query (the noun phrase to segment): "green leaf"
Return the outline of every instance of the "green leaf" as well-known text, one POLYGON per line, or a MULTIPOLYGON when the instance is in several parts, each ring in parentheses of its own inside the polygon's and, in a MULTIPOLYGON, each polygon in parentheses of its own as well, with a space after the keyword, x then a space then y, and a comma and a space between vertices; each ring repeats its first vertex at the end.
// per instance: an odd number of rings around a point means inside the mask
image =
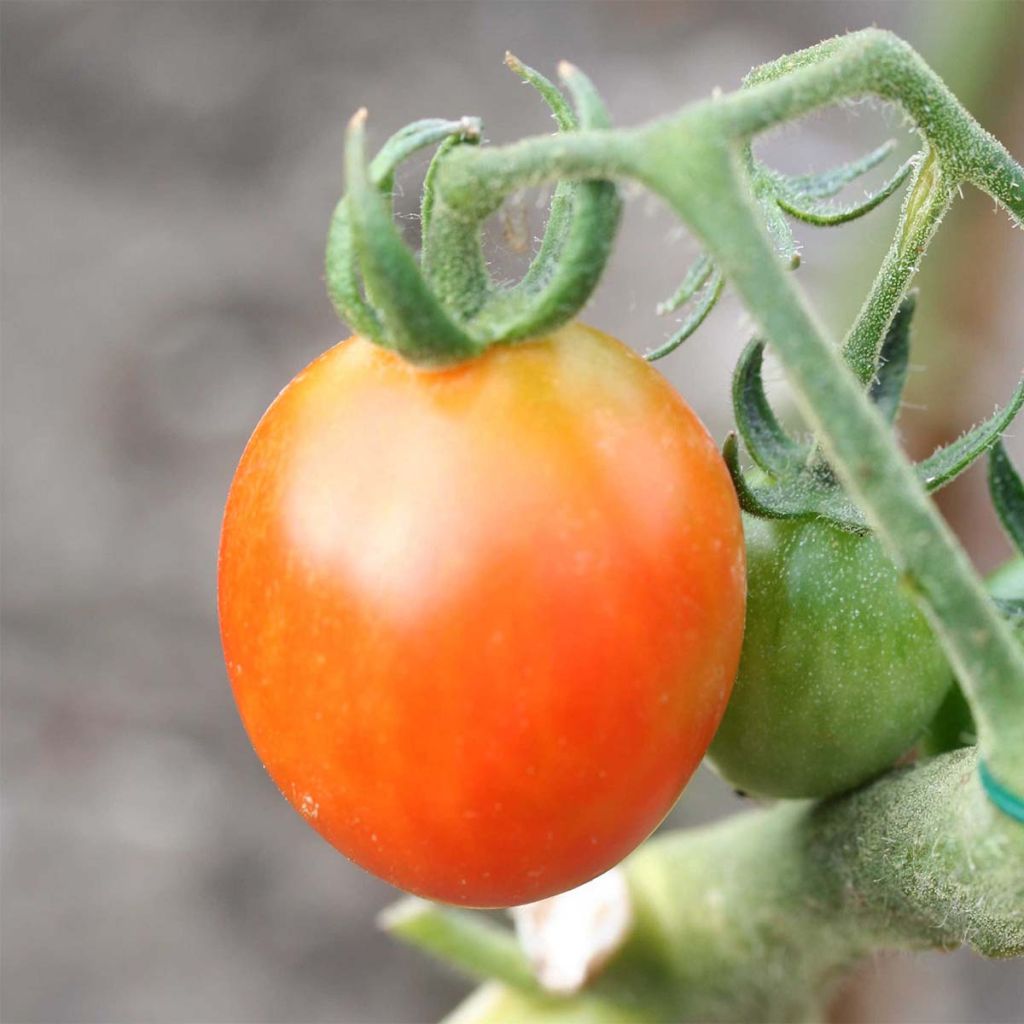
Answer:
POLYGON ((906 380, 910 347, 910 328, 916 305, 916 296, 911 294, 904 299, 887 331, 879 352, 877 374, 869 390, 869 397, 890 424, 897 416, 906 380))
POLYGON ((749 453, 759 467, 775 478, 803 464, 808 454, 808 448, 798 443, 788 435, 777 419, 764 391, 762 372, 765 343, 759 339, 748 344, 737 364, 732 383, 732 399, 737 428, 749 453))
POLYGON ((724 278, 716 266, 711 272, 693 310, 674 334, 658 348, 643 357, 647 360, 653 362, 671 353, 690 337, 702 324, 720 297, 724 286, 724 278))
POLYGON ((1007 533, 1018 552, 1024 553, 1024 483, 1009 458, 1001 439, 995 442, 989 454, 988 474, 989 488, 994 507, 1007 533))
POLYGON ((861 217, 874 209, 895 192, 907 179, 914 167, 914 160, 908 160, 888 182, 861 202, 845 206, 811 198, 803 195, 780 192, 777 196, 777 202, 784 211, 805 222, 817 226, 837 226, 861 217))
POLYGON ((982 423, 971 429, 958 439, 917 464, 915 468, 926 489, 930 492, 938 490, 966 469, 979 457, 991 448, 1010 424, 1024 403, 1024 379, 1022 379, 1007 406, 982 423))

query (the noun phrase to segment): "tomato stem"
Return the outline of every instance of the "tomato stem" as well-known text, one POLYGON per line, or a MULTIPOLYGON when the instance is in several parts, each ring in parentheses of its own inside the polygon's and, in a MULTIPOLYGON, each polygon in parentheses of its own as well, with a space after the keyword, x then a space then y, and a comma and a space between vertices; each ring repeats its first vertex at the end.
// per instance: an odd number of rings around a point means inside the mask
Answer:
POLYGON ((825 803, 785 801, 771 809, 736 815, 707 828, 667 832, 653 838, 624 863, 633 907, 634 929, 607 969, 571 1000, 556 1000, 522 977, 523 954, 510 943, 489 935, 485 951, 475 955, 463 912, 420 904, 414 929, 381 922, 399 938, 477 978, 484 974, 496 980, 471 997, 451 1018, 464 1024, 513 1020, 527 1024, 551 1021, 556 1006, 573 1019, 620 1021, 810 1020, 824 1017, 822 1002, 843 970, 876 950, 950 949, 964 942, 985 955, 1007 957, 1024 954, 1020 863, 1024 853, 1024 829, 988 802, 978 781, 976 750, 964 749, 895 772, 862 789, 825 803), (500 963, 494 971, 491 956, 497 952, 500 963))

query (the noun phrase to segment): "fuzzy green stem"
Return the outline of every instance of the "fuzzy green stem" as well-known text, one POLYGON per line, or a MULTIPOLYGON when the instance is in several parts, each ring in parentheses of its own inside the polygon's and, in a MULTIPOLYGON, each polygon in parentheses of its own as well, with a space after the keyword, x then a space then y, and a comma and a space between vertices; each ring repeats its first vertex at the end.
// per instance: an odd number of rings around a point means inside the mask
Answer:
MULTIPOLYGON (((602 975, 578 996, 560 999, 536 994, 535 984, 517 981, 522 954, 508 945, 497 974, 506 984, 464 1011, 461 1021, 562 1022, 804 1020, 819 1016, 822 997, 846 968, 876 949, 949 949, 965 942, 988 957, 1024 954, 1024 831, 985 800, 976 775, 976 752, 965 749, 892 774, 863 790, 823 803, 786 802, 770 810, 739 815, 705 829, 664 833, 625 862, 636 922, 630 937, 602 975)), ((419 921, 419 934, 401 936, 432 953, 445 942, 425 937, 434 928, 440 937, 450 932, 455 911, 431 907, 419 921)))
POLYGON ((525 991, 539 991, 539 987, 528 962, 513 933, 479 914, 451 908, 444 908, 411 896, 388 908, 379 918, 379 925, 400 939, 425 951, 478 980, 496 979, 525 991))

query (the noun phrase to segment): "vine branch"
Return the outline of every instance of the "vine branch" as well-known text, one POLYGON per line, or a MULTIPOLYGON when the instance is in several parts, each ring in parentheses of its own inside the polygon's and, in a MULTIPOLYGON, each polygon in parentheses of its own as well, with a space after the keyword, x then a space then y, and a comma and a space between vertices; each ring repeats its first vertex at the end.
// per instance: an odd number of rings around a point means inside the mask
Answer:
POLYGON ((453 945, 460 951, 454 965, 474 978, 501 978, 502 985, 488 985, 450 1019, 461 1022, 659 1021, 818 1020, 833 982, 853 963, 875 949, 951 949, 965 942, 989 957, 1024 954, 1024 831, 987 801, 976 776, 976 752, 969 748, 891 773, 869 787, 823 803, 785 802, 771 809, 743 814, 704 829, 672 832, 651 841, 625 862, 636 922, 628 941, 602 975, 572 999, 539 992, 509 931, 487 921, 488 941, 480 943, 479 924, 466 931, 467 914, 445 908, 419 904, 415 932, 400 922, 394 931, 400 938, 449 961, 453 945), (494 963, 494 951, 504 950, 500 965, 494 963))
POLYGON ((633 178, 664 198, 699 237, 741 297, 784 363, 800 408, 819 437, 829 460, 922 606, 959 675, 977 721, 982 755, 994 775, 1017 792, 1024 792, 1024 658, 959 545, 927 497, 889 431, 818 324, 800 292, 777 262, 746 177, 742 150, 754 134, 838 100, 872 95, 898 103, 914 120, 928 149, 904 204, 899 233, 880 276, 846 343, 860 358, 862 380, 873 375, 878 346, 955 191, 965 182, 982 187, 1024 224, 1024 171, 992 136, 983 130, 910 46, 886 32, 870 30, 831 40, 753 72, 744 90, 702 102, 668 118, 628 131, 595 131, 532 139, 494 149, 453 151, 437 172, 436 187, 450 216, 464 223, 483 221, 514 190, 558 179, 633 178))

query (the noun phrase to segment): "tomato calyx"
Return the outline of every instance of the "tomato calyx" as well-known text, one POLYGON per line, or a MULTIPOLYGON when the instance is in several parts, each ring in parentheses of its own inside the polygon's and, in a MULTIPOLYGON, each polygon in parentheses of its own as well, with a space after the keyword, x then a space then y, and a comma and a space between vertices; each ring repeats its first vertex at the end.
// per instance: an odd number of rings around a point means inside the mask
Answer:
MULTIPOLYGON (((992 504, 1018 558, 1024 558, 1024 482, 1009 458, 1001 438, 993 446, 989 455, 988 468, 988 484, 992 504)), ((1016 593, 995 595, 993 599, 1005 618, 1017 629, 1024 629, 1024 593, 1016 593)))
MULTIPOLYGON (((722 450, 744 511, 761 519, 824 520, 841 530, 859 535, 870 531, 862 512, 847 496, 814 442, 794 439, 780 424, 765 394, 762 371, 765 343, 757 338, 749 344, 739 360, 733 379, 733 402, 737 428, 727 439, 722 450), (756 481, 744 471, 739 460, 739 437, 759 470, 756 481)), ((1024 403, 1024 378, 1006 406, 915 466, 922 486, 931 494, 947 484, 995 446, 1024 403)), ((916 301, 912 294, 903 301, 880 347, 876 375, 868 390, 869 399, 890 424, 897 416, 906 379, 910 345, 910 328, 916 301)))
MULTIPOLYGON (((475 357, 490 345, 537 337, 564 324, 575 315, 591 295, 606 264, 620 216, 622 202, 612 181, 562 181, 556 186, 542 243, 522 280, 507 286, 492 279, 481 249, 479 220, 452 216, 436 188, 439 166, 457 146, 480 144, 480 119, 468 117, 455 121, 432 119, 414 122, 392 136, 369 165, 365 154, 365 109, 353 116, 346 135, 346 194, 337 205, 329 229, 325 265, 326 288, 339 315, 367 339, 394 350, 416 365, 443 366, 475 357), (430 146, 438 147, 425 177, 421 203, 422 249, 419 259, 406 246, 392 219, 391 198, 396 170, 412 153, 430 146)), ((610 128, 609 116, 592 82, 578 69, 563 61, 558 73, 573 102, 571 107, 558 87, 508 53, 505 64, 540 94, 563 132, 610 128)))

